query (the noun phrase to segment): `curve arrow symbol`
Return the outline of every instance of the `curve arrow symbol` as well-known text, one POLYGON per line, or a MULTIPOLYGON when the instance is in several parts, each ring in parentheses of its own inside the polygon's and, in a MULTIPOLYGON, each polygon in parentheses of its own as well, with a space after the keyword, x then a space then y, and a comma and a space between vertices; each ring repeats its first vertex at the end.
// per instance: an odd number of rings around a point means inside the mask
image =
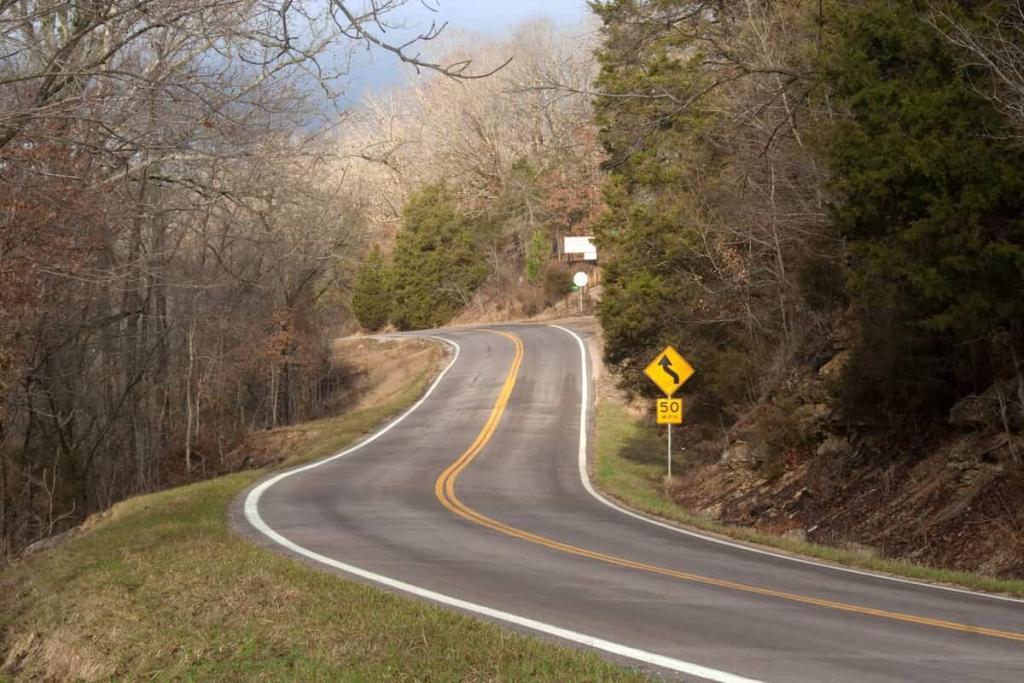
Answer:
POLYGON ((664 356, 660 359, 659 364, 664 371, 671 377, 676 385, 680 384, 680 377, 672 368, 671 360, 666 356, 664 356))

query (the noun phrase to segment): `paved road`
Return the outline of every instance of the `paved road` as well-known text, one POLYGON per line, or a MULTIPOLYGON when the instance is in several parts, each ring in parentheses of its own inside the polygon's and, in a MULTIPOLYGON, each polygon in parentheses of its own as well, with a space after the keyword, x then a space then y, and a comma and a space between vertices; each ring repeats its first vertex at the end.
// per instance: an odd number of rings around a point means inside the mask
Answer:
POLYGON ((332 460, 266 481, 245 498, 245 517, 254 530, 278 546, 357 577, 597 649, 685 679, 729 681, 1024 681, 1024 604, 1020 602, 935 588, 801 562, 681 533, 629 515, 600 500, 581 477, 578 456, 586 440, 591 398, 584 345, 571 331, 547 326, 512 325, 481 330, 447 330, 437 334, 457 345, 459 354, 423 401, 367 444, 332 460))

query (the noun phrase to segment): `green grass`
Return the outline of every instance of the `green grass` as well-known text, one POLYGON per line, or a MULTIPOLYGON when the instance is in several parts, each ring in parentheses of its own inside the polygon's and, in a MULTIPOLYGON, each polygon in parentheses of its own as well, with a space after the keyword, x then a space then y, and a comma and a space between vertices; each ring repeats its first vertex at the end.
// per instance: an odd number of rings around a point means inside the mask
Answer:
POLYGON ((635 420, 619 400, 602 395, 597 409, 596 428, 595 484, 604 493, 633 509, 712 534, 845 566, 860 568, 913 579, 1020 597, 1024 597, 1024 581, 1002 579, 980 574, 936 568, 900 560, 882 558, 852 550, 797 541, 743 527, 728 526, 686 509, 673 501, 666 495, 663 485, 665 473, 665 443, 654 427, 635 420))
MULTIPOLYGON (((268 473, 264 470, 240 473, 123 502, 64 545, 13 564, 0 575, 0 661, 6 659, 2 679, 248 680, 356 681, 377 680, 489 681, 494 680, 642 680, 642 676, 604 661, 600 657, 504 630, 497 626, 339 578, 247 542, 229 530, 226 509, 242 491, 268 473)), ((292 441, 299 455, 284 465, 333 453, 416 400, 431 374, 425 371, 421 378, 386 405, 298 427, 292 441)))

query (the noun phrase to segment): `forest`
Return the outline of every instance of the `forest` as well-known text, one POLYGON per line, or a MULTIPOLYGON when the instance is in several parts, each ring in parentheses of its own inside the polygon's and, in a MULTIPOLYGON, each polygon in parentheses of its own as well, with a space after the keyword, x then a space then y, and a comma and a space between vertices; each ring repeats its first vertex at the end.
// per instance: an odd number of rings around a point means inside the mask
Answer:
POLYGON ((554 256, 565 235, 595 235, 604 276, 597 314, 604 333, 605 361, 629 396, 653 395, 639 371, 663 344, 676 344, 699 370, 690 389, 691 446, 743 427, 791 460, 813 447, 791 420, 801 376, 838 366, 823 389, 842 429, 881 432, 891 445, 920 443, 947 429, 949 411, 976 396, 977 414, 965 423, 1003 434, 1007 464, 1021 471, 1024 405, 1024 1, 966 2, 950 0, 597 0, 591 23, 573 28, 530 21, 507 40, 484 46, 471 35, 430 27, 410 50, 378 30, 402 1, 376 2, 363 14, 340 2, 120 0, 0 2, 0 488, 0 558, 129 496, 224 471, 230 452, 247 432, 326 415, 346 374, 331 358, 329 338, 351 330, 431 328, 457 320, 527 318, 563 299, 571 274, 554 256), (394 52, 410 65, 408 81, 350 106, 337 103, 355 51, 369 46, 394 52))
POLYGON ((317 417, 333 410, 332 397, 345 380, 344 368, 332 363, 328 339, 346 326, 351 277, 368 240, 365 224, 372 193, 346 179, 336 130, 354 57, 369 46, 391 53, 413 68, 459 82, 487 75, 470 61, 435 62, 419 57, 418 49, 440 33, 432 28, 404 43, 389 44, 384 33, 403 0, 385 0, 366 5, 265 0, 18 0, 0 3, 0 558, 9 558, 31 543, 68 528, 125 497, 224 472, 231 467, 229 454, 246 433, 317 417))

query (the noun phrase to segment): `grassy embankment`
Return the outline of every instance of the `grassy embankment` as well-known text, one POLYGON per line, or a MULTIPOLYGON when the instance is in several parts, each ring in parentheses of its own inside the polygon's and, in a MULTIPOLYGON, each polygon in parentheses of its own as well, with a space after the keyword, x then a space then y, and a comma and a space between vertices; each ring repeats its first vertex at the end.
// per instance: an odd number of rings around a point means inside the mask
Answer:
MULTIPOLYGON (((253 545, 230 531, 225 510, 241 491, 268 473, 259 469, 125 501, 94 521, 66 544, 20 561, 0 574, 0 679, 254 680, 640 680, 639 675, 614 666, 595 656, 503 630, 496 626, 343 579, 253 545)), ((270 434, 275 443, 287 443, 295 456, 282 466, 332 454, 415 401, 423 391, 439 360, 436 353, 429 366, 391 394, 345 415, 270 434)))
POLYGON ((880 572, 925 581, 1020 597, 1024 597, 1024 580, 1005 580, 979 574, 935 568, 898 560, 881 558, 857 551, 803 542, 765 533, 749 528, 729 526, 688 510, 677 504, 666 495, 663 486, 665 473, 664 440, 653 426, 641 423, 632 416, 620 399, 603 391, 599 399, 596 419, 597 431, 594 482, 601 491, 633 509, 712 534, 837 564, 880 572))

